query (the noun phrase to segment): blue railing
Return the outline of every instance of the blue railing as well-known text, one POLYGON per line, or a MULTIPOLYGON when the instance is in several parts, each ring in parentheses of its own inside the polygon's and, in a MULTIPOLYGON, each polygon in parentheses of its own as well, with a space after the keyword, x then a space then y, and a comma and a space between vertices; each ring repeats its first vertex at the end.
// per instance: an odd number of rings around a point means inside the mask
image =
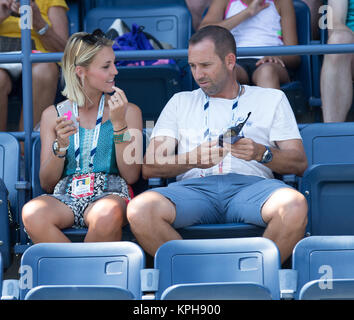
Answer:
MULTIPOLYGON (((30 171, 31 167, 32 151, 33 120, 32 99, 32 63, 49 62, 57 62, 61 60, 63 53, 31 53, 31 31, 29 27, 22 29, 21 33, 22 53, 16 54, 0 54, 0 63, 22 63, 22 75, 23 107, 24 131, 13 133, 19 140, 24 140, 25 144, 25 180, 29 181, 31 176, 30 171)), ((243 56, 276 55, 317 55, 339 53, 354 53, 354 44, 323 45, 319 44, 310 45, 284 46, 238 48, 237 55, 241 57, 243 56)), ((188 54, 188 49, 174 49, 170 50, 123 51, 116 52, 116 58, 120 60, 136 59, 141 60, 170 58, 171 59, 186 59, 188 54)), ((21 6, 29 6, 30 0, 21 0, 21 6)))

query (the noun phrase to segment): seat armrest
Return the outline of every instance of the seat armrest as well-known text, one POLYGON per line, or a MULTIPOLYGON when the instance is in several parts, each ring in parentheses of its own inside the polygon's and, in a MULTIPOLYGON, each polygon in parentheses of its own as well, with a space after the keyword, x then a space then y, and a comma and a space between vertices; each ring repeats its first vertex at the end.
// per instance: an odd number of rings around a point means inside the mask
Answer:
POLYGON ((166 183, 165 179, 161 178, 157 178, 153 177, 155 178, 149 178, 148 181, 148 187, 149 189, 153 188, 162 187, 166 185, 166 183))
POLYGON ((297 270, 289 269, 283 269, 279 270, 279 281, 280 295, 280 299, 286 300, 290 300, 294 299, 294 296, 297 289, 297 279, 298 277, 297 270))
POLYGON ((20 296, 19 281, 20 280, 12 279, 7 279, 9 280, 4 280, 2 284, 2 289, 1 300, 18 300, 20 296))

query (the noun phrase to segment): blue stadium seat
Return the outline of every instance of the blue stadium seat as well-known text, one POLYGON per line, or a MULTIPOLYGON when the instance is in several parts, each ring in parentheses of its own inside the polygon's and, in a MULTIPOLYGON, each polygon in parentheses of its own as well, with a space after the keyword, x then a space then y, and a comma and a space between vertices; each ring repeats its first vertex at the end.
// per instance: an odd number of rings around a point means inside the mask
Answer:
POLYGON ((354 237, 350 236, 313 236, 301 240, 295 247, 293 253, 293 264, 292 269, 297 271, 297 291, 295 297, 297 299, 311 300, 328 299, 354 299, 354 273, 353 269, 354 259, 354 237))
POLYGON ((140 271, 145 267, 145 257, 141 248, 133 242, 122 242, 90 243, 45 243, 33 245, 25 251, 22 257, 20 270, 21 276, 19 281, 20 299, 105 299, 109 298, 122 299, 141 299, 140 271))
MULTIPOLYGON (((182 49, 188 47, 188 41, 191 34, 191 16, 185 4, 179 3, 171 3, 159 1, 152 3, 136 3, 132 6, 126 3, 111 1, 112 6, 99 6, 90 10, 85 17, 84 30, 90 32, 97 28, 107 31, 115 19, 120 18, 130 27, 134 23, 145 27, 144 31, 148 32, 161 42, 170 44, 173 48, 182 49)), ((119 74, 116 78, 116 85, 125 91, 128 100, 138 105, 142 110, 144 120, 156 120, 165 105, 173 94, 182 90, 189 90, 192 86, 192 82, 190 72, 182 70, 187 64, 184 58, 176 64, 169 64, 153 66, 136 66, 118 67, 119 74)))
POLYGON ((10 242, 16 242, 20 241, 20 235, 16 232, 15 228, 10 228, 9 222, 14 227, 16 224, 21 226, 21 220, 19 216, 19 213, 24 203, 25 191, 28 187, 28 184, 24 181, 20 181, 20 146, 18 140, 9 133, 4 132, 0 132, 0 239, 3 243, 0 246, 0 252, 2 255, 4 268, 7 268, 10 264, 11 260, 10 249, 10 242), (8 204, 7 200, 9 200, 12 221, 9 221, 8 208, 8 204))
POLYGON ((264 238, 246 238, 248 239, 186 240, 173 240, 162 245, 155 254, 155 268, 159 274, 159 284, 156 299, 208 300, 213 299, 279 299, 279 280, 280 258, 278 250, 273 242, 264 238))
POLYGON ((67 0, 67 4, 69 8, 67 14, 69 25, 69 35, 71 35, 74 33, 81 31, 80 14, 79 3, 76 1, 69 0, 68 2, 67 0))
POLYGON ((354 200, 353 202, 354 182, 354 151, 351 147, 354 143, 354 123, 350 122, 344 123, 320 123, 310 124, 304 127, 301 132, 309 166, 304 175, 300 180, 299 189, 307 199, 309 207, 308 215, 309 219, 307 230, 310 235, 353 235, 354 231, 350 224, 354 222, 352 211, 354 200))
MULTIPOLYGON (((308 110, 308 101, 312 94, 312 72, 311 59, 310 55, 302 55, 300 67, 295 71, 294 78, 292 82, 282 85, 281 88, 287 95, 295 114, 300 115, 306 113, 308 110)), ((306 45, 311 43, 311 32, 310 11, 307 5, 302 0, 293 1, 296 17, 296 25, 299 45, 306 45)))
POLYGON ((131 5, 131 3, 127 4, 118 4, 108 7, 107 5, 100 7, 93 8, 86 14, 84 22, 84 31, 91 32, 97 28, 107 31, 115 19, 120 18, 130 27, 134 23, 145 27, 144 31, 148 32, 160 41, 170 44, 173 48, 182 49, 188 47, 188 43, 191 33, 191 18, 188 10, 186 6, 181 4, 171 4, 166 2, 153 4, 147 4, 146 1, 142 4, 137 4, 131 5))
POLYGON ((309 165, 324 163, 354 163, 354 149, 349 147, 354 144, 354 122, 344 122, 342 123, 314 123, 303 126, 300 132, 302 137, 305 150, 308 160, 309 165))

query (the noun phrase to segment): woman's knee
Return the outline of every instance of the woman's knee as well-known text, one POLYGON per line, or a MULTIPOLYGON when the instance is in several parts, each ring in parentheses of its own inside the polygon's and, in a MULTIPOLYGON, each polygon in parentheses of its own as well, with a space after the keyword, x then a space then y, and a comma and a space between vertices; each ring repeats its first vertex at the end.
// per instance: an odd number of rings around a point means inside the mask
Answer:
POLYGON ((86 223, 89 227, 96 230, 101 234, 110 233, 120 229, 126 224, 126 206, 119 201, 112 199, 105 199, 101 200, 94 205, 92 207, 89 211, 86 216, 86 223))

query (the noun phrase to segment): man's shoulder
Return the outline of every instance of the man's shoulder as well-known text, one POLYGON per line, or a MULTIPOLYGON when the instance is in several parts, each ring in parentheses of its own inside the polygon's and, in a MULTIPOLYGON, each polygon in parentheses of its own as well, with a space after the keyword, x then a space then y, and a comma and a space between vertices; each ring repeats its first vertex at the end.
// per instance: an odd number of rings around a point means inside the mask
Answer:
POLYGON ((257 86, 245 86, 246 88, 247 98, 251 99, 253 98, 257 100, 261 97, 262 101, 272 101, 270 102, 276 103, 280 101, 285 95, 283 91, 278 89, 270 88, 265 88, 257 86))

